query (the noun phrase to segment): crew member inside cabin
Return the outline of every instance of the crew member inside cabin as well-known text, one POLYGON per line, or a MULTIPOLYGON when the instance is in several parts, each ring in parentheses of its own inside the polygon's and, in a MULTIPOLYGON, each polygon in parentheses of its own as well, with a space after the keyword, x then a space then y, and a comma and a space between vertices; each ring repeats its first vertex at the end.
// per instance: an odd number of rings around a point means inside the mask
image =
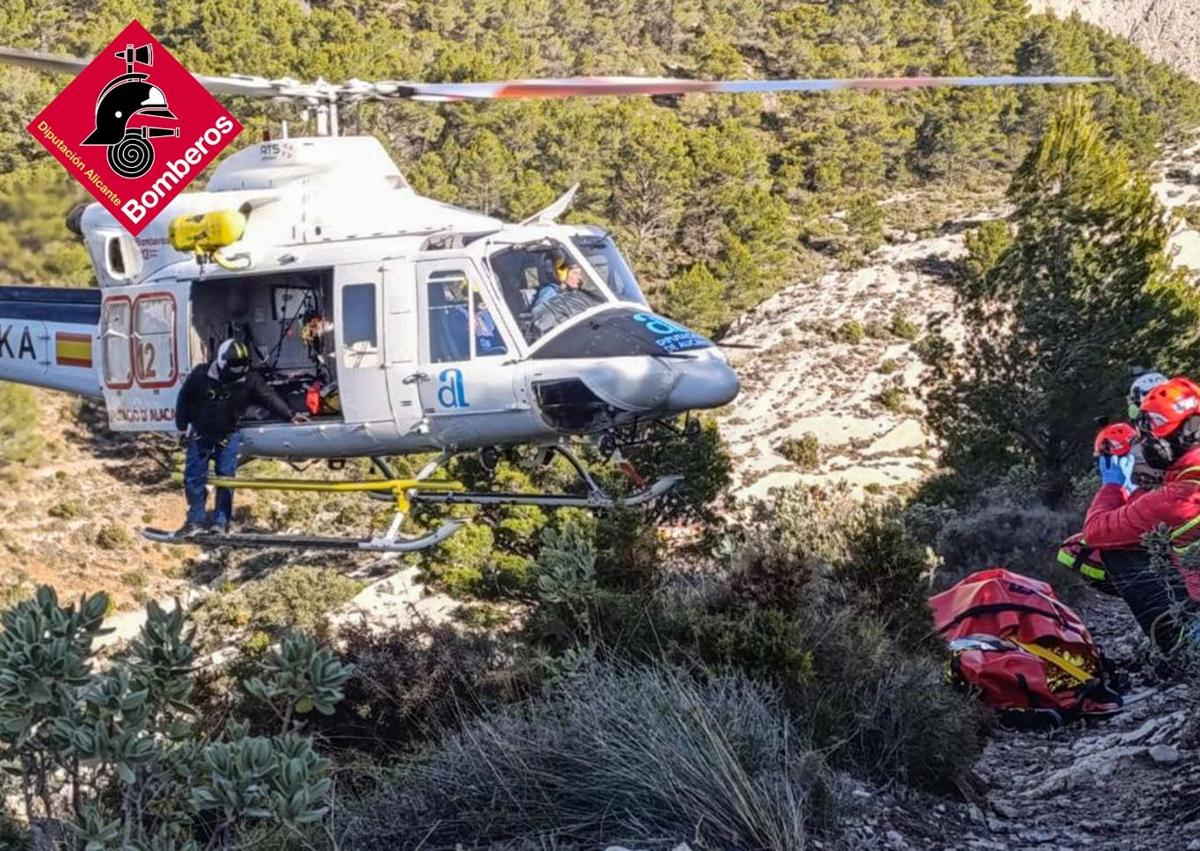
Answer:
POLYGON ((1102 483, 1089 508, 1082 534, 1088 546, 1100 550, 1109 580, 1131 610, 1144 632, 1165 655, 1183 646, 1200 643, 1200 572, 1183 568, 1178 558, 1200 538, 1200 386, 1181 376, 1152 387, 1141 401, 1138 420, 1144 464, 1162 473, 1162 484, 1154 489, 1138 488, 1133 481, 1135 454, 1099 454, 1098 463, 1102 483), (1161 571, 1151 564, 1151 553, 1144 547, 1143 536, 1161 527, 1168 530, 1175 569, 1161 571))
POLYGON ((260 404, 281 419, 299 423, 309 421, 304 413, 293 414, 287 404, 252 367, 250 346, 233 338, 221 343, 212 361, 195 367, 185 379, 176 404, 176 425, 187 437, 184 477, 184 489, 187 502, 187 519, 176 535, 182 537, 193 536, 207 529, 218 534, 227 534, 232 513, 233 494, 230 489, 217 488, 212 516, 207 513, 207 483, 210 464, 214 466, 217 476, 231 476, 236 472, 242 439, 236 425, 252 404, 260 404))
POLYGON ((543 273, 541 282, 530 305, 530 311, 535 310, 559 293, 564 286, 570 270, 565 257, 561 254, 556 253, 548 259, 549 267, 549 274, 543 273))
POLYGON ((540 287, 531 306, 532 327, 538 335, 544 334, 566 320, 600 303, 600 299, 585 288, 582 268, 576 264, 567 264, 564 258, 556 258, 554 268, 557 284, 540 287))
POLYGON ((332 372, 328 364, 333 351, 333 323, 316 310, 310 310, 303 316, 300 333, 300 338, 307 350, 309 358, 315 365, 319 380, 326 383, 332 381, 332 372))

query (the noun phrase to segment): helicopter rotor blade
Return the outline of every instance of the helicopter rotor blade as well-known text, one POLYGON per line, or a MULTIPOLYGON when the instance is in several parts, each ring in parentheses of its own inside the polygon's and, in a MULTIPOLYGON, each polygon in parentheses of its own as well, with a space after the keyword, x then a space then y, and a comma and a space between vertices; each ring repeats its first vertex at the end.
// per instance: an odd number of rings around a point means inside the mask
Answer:
MULTIPOLYGON (((412 100, 434 102, 506 99, 555 99, 577 97, 649 95, 680 95, 692 93, 762 93, 898 90, 943 87, 1053 86, 1110 82, 1110 77, 1080 76, 887 77, 848 79, 726 80, 715 81, 644 77, 576 77, 469 83, 434 83, 403 81, 366 81, 354 79, 339 84, 325 81, 303 82, 290 78, 269 79, 259 76, 237 75, 221 76, 193 75, 211 93, 311 103, 353 103, 366 100, 412 100)), ((0 47, 0 62, 56 73, 78 74, 91 60, 0 47)))
MULTIPOLYGON (((236 75, 227 76, 193 75, 210 93, 287 100, 302 100, 315 102, 339 100, 343 95, 344 86, 336 86, 321 80, 311 83, 305 83, 289 78, 268 79, 256 76, 236 75)), ((78 74, 93 60, 0 47, 0 63, 9 64, 52 73, 78 74)))
POLYGON ((492 99, 545 99, 623 95, 679 95, 693 93, 770 93, 803 92, 813 93, 846 90, 898 90, 941 87, 989 87, 1043 85, 1066 85, 1107 82, 1113 78, 1062 76, 986 76, 982 77, 906 77, 843 79, 723 80, 713 81, 666 78, 606 77, 525 80, 485 83, 375 83, 376 97, 403 97, 416 100, 441 101, 492 99), (397 86, 395 93, 388 93, 387 86, 397 86))

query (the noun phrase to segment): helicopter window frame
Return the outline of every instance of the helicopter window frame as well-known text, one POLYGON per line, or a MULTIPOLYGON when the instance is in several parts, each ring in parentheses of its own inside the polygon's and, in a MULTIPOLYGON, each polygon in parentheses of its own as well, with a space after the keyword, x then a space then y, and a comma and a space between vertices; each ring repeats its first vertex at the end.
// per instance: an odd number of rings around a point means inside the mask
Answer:
POLYGON ((427 336, 427 355, 431 364, 458 363, 508 355, 510 344, 491 299, 472 264, 465 262, 448 267, 428 270, 423 277, 423 295, 427 336), (459 357, 445 348, 453 341, 445 335, 447 329, 442 319, 450 316, 450 311, 464 310, 467 318, 465 339, 456 342, 466 348, 466 357, 459 357), (446 302, 447 284, 465 285, 462 297, 446 302), (492 325, 491 334, 481 334, 479 319, 484 310, 492 325), (496 347, 486 352, 480 351, 480 343, 485 337, 496 341, 496 347))
POLYGON ((337 319, 342 331, 341 338, 342 360, 345 367, 352 369, 377 368, 381 365, 379 321, 379 286, 373 280, 342 284, 338 299, 339 312, 337 319), (361 310, 370 305, 370 322, 365 322, 361 310), (365 294, 368 287, 370 294, 369 298, 358 299, 359 294, 365 294), (369 336, 361 335, 369 329, 369 336), (347 299, 353 292, 354 300, 347 299), (352 325, 351 316, 355 317, 352 325))
POLYGON ((105 299, 102 307, 100 356, 105 387, 110 390, 119 391, 132 389, 134 382, 134 373, 132 339, 133 301, 127 295, 115 295, 105 299), (124 358, 123 374, 127 378, 117 381, 114 375, 114 351, 124 358), (118 308, 124 311, 124 317, 115 323, 119 327, 114 327, 112 316, 118 308), (113 343, 120 341, 115 350, 112 347, 113 343))
POLYGON ((514 319, 525 345, 535 347, 561 329, 576 324, 581 317, 591 314, 597 307, 611 306, 619 301, 570 238, 545 236, 535 239, 510 242, 491 242, 484 264, 493 278, 500 292, 502 302, 514 319), (538 292, 550 282, 546 280, 540 262, 501 272, 496 263, 507 255, 560 251, 570 259, 570 265, 579 266, 583 280, 580 291, 595 301, 592 305, 560 320, 554 325, 538 333, 533 323, 533 312, 538 292), (537 284, 528 287, 531 272, 537 284), (522 293, 531 291, 533 295, 527 300, 522 293), (519 271, 519 277, 512 275, 513 271, 519 271))
POLYGON ((631 266, 609 232, 601 230, 573 234, 570 239, 572 245, 582 256, 586 269, 590 269, 603 284, 604 288, 619 302, 637 304, 649 308, 649 303, 631 266), (599 249, 599 256, 603 259, 607 274, 601 273, 600 268, 594 264, 584 242, 595 243, 594 247, 599 249), (615 290, 616 282, 624 277, 620 294, 615 290))
POLYGON ((174 294, 170 292, 154 292, 139 295, 133 302, 130 339, 130 353, 134 379, 140 388, 157 389, 173 386, 178 379, 177 334, 178 309, 174 294), (166 330, 140 331, 140 322, 145 314, 142 306, 168 302, 170 311, 166 330), (162 350, 169 358, 170 372, 159 380, 153 370, 162 366, 158 363, 159 355, 162 350), (158 346, 159 339, 165 337, 165 346, 158 346), (144 342, 143 338, 155 338, 144 342))

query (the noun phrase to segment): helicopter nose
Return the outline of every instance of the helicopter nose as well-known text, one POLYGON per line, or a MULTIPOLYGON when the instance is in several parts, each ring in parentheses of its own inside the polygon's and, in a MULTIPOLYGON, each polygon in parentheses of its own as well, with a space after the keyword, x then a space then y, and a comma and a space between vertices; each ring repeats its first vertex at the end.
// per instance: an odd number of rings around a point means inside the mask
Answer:
POLYGON ((665 403, 670 410, 679 412, 718 408, 731 402, 738 395, 740 384, 737 375, 723 358, 710 349, 695 358, 673 362, 672 367, 677 377, 665 403))

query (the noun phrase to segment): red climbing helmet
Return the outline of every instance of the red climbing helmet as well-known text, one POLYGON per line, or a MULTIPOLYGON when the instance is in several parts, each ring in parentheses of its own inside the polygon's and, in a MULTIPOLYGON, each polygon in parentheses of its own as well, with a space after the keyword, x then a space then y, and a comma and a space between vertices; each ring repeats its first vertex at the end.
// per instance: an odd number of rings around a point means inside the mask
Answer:
POLYGON ((1169 437, 1185 422, 1192 416, 1200 415, 1200 387, 1187 378, 1177 377, 1150 390, 1143 399, 1140 410, 1143 421, 1152 435, 1158 438, 1169 437))
POLYGON ((1131 424, 1122 422, 1106 426, 1097 433, 1094 444, 1094 457, 1107 456, 1121 457, 1128 455, 1132 450, 1133 443, 1137 436, 1137 431, 1131 424))

